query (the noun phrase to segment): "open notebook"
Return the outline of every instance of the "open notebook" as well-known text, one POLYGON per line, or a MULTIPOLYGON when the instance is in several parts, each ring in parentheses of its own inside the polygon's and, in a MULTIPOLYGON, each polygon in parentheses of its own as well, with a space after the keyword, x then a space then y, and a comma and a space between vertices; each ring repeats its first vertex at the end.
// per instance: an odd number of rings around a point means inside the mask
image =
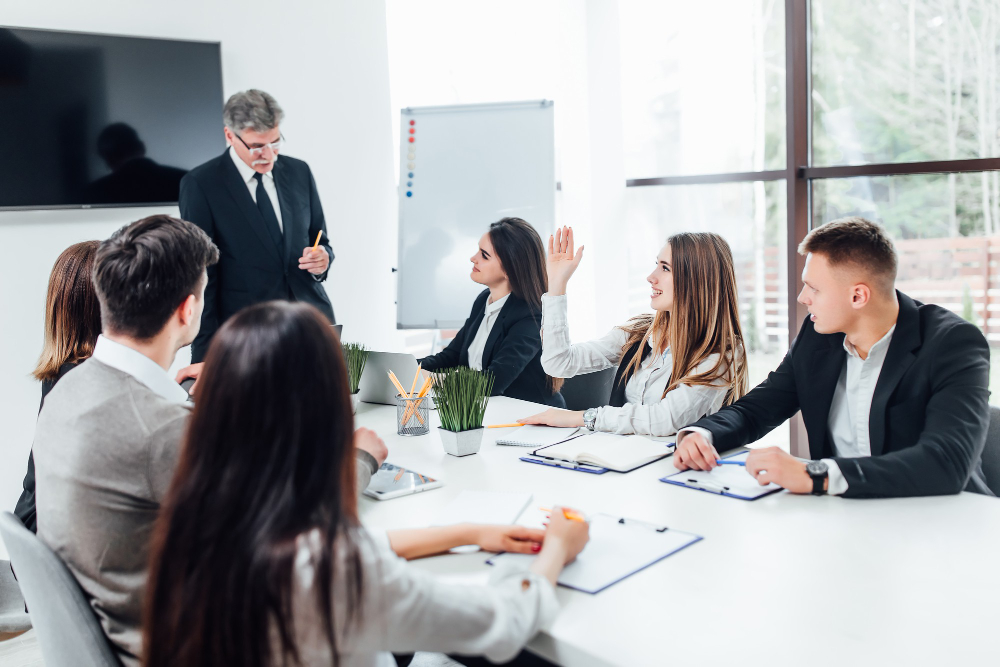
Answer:
POLYGON ((582 463, 598 466, 617 472, 628 472, 669 455, 673 452, 673 443, 658 442, 639 436, 610 434, 597 432, 533 451, 533 455, 537 457, 582 463))
POLYGON ((502 445, 528 447, 541 447, 556 444, 577 436, 582 429, 574 427, 563 428, 540 425, 524 425, 500 436, 496 441, 496 445, 502 445))

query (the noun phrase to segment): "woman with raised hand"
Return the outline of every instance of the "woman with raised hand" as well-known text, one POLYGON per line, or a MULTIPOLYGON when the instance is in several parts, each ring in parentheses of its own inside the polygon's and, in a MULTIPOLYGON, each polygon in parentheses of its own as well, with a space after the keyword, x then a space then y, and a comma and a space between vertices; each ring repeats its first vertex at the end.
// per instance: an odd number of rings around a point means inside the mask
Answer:
POLYGON ((539 629, 552 621, 557 609, 554 586, 561 569, 581 551, 588 539, 588 525, 554 512, 547 531, 514 526, 464 525, 383 532, 364 529, 359 522, 354 469, 354 429, 345 362, 328 321, 310 305, 269 301, 243 310, 223 325, 211 343, 200 380, 200 389, 175 475, 154 531, 144 621, 143 663, 149 667, 228 665, 395 665, 391 654, 425 650, 484 655, 495 662, 511 659, 539 629), (405 560, 443 553, 456 546, 474 543, 486 550, 539 554, 528 570, 497 569, 486 586, 452 582, 408 565, 405 560))
POLYGON ((542 367, 550 376, 567 378, 618 366, 608 406, 594 406, 586 411, 548 410, 520 422, 556 426, 585 426, 591 430, 615 433, 667 436, 737 400, 747 391, 747 372, 732 253, 726 241, 715 233, 682 233, 671 236, 656 258, 656 266, 647 279, 651 287, 650 304, 656 313, 634 317, 597 340, 572 344, 567 322, 566 290, 568 282, 583 258, 583 246, 575 251, 572 228, 563 227, 550 239, 547 266, 549 290, 543 297, 542 367))
MULTIPOLYGON (((54 264, 50 274, 45 307, 45 325, 43 349, 33 375, 41 384, 41 403, 63 376, 93 354, 97 339, 101 332, 100 307, 92 279, 93 266, 99 241, 84 241, 71 246, 62 252, 54 264)), ((23 481, 23 489, 14 512, 26 527, 34 533, 37 529, 35 494, 35 473, 33 453, 29 453, 27 471, 23 481)))
POLYGON ((492 224, 480 240, 477 250, 470 259, 472 266, 470 276, 473 281, 486 287, 473 304, 470 315, 451 343, 439 353, 419 360, 424 371, 432 371, 459 366, 489 371, 494 375, 493 395, 501 395, 557 407, 566 407, 560 391, 562 381, 546 375, 541 366, 541 340, 540 333, 542 296, 548 288, 544 247, 538 234, 530 224, 519 218, 508 217, 492 224))

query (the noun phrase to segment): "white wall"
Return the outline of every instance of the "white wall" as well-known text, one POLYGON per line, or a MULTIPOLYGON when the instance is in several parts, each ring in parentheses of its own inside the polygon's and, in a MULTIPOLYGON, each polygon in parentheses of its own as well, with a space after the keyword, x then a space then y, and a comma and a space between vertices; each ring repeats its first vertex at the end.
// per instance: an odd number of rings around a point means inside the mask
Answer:
MULTIPOLYGON (((384 2, 373 0, 292 1, 280 4, 259 0, 172 0, 166 3, 149 0, 0 0, 0 15, 3 25, 222 42, 224 94, 256 86, 273 94, 285 108, 286 153, 306 160, 314 171, 336 257, 326 286, 346 337, 382 349, 397 349, 403 342, 395 330, 392 271, 396 247, 395 192, 384 2)), ((83 211, 0 212, 0 509, 11 510, 18 497, 32 438, 41 387, 29 377, 41 347, 45 291, 49 272, 56 257, 66 246, 85 239, 102 239, 123 224, 154 212, 178 213, 173 209, 110 209, 83 211)), ((178 364, 188 358, 184 350, 178 364)))

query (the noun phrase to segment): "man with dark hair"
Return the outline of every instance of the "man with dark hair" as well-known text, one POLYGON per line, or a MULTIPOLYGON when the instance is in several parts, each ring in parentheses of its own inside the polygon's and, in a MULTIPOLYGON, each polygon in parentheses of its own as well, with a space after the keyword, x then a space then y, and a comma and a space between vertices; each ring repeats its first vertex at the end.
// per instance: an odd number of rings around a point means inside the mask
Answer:
POLYGON ((852 497, 947 495, 966 490, 992 495, 982 475, 981 460, 988 424, 989 347, 980 329, 942 307, 921 303, 893 289, 898 261, 891 241, 881 227, 861 218, 844 218, 814 229, 798 248, 806 257, 800 301, 810 312, 781 364, 766 380, 734 404, 678 432, 674 464, 680 469, 710 470, 717 466, 718 452, 752 443, 802 410, 811 461, 798 460, 777 447, 754 450, 747 456, 746 469, 762 486, 772 482, 795 493, 834 494, 852 497))
MULTIPOLYGON (((220 253, 207 234, 194 224, 159 214, 121 228, 99 246, 94 267, 94 282, 101 308, 103 330, 91 358, 66 374, 47 397, 38 419, 33 450, 35 456, 38 536, 62 558, 87 594, 105 632, 126 666, 141 663, 141 596, 145 584, 149 537, 176 467, 190 410, 186 392, 167 374, 178 350, 195 339, 201 323, 208 269, 218 261, 220 253)), ((372 432, 361 428, 356 435, 359 491, 364 489, 387 454, 384 443, 372 432)))

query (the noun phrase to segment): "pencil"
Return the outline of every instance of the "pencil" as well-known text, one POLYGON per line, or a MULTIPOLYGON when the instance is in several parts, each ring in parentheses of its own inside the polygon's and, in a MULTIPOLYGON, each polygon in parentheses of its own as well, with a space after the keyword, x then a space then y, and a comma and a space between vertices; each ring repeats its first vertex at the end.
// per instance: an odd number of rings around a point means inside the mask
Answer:
MULTIPOLYGON (((586 523, 586 519, 578 513, 571 510, 565 508, 561 508, 563 512, 564 517, 569 520, 586 523)), ((553 511, 549 508, 541 507, 539 509, 546 512, 550 512, 553 511)))
MULTIPOLYGON (((413 412, 417 410, 422 402, 422 400, 426 395, 434 381, 432 376, 429 376, 425 381, 417 397, 419 400, 411 404, 404 415, 403 422, 405 424, 411 416, 413 412)), ((419 412, 416 414, 423 424, 423 419, 419 412)))
POLYGON ((322 229, 318 231, 314 245, 312 248, 313 252, 314 251, 318 248, 319 243, 321 239, 322 233, 322 229))
POLYGON ((391 370, 388 373, 389 378, 403 397, 409 398, 409 396, 399 381, 391 370))
POLYGON ((501 428, 518 427, 523 426, 523 424, 517 423, 506 423, 508 424, 502 424, 488 425, 484 428, 490 429, 495 428, 501 428))
POLYGON ((419 379, 421 369, 421 365, 418 364, 418 367, 414 378, 411 386, 410 395, 412 397, 416 390, 417 383, 419 379))

